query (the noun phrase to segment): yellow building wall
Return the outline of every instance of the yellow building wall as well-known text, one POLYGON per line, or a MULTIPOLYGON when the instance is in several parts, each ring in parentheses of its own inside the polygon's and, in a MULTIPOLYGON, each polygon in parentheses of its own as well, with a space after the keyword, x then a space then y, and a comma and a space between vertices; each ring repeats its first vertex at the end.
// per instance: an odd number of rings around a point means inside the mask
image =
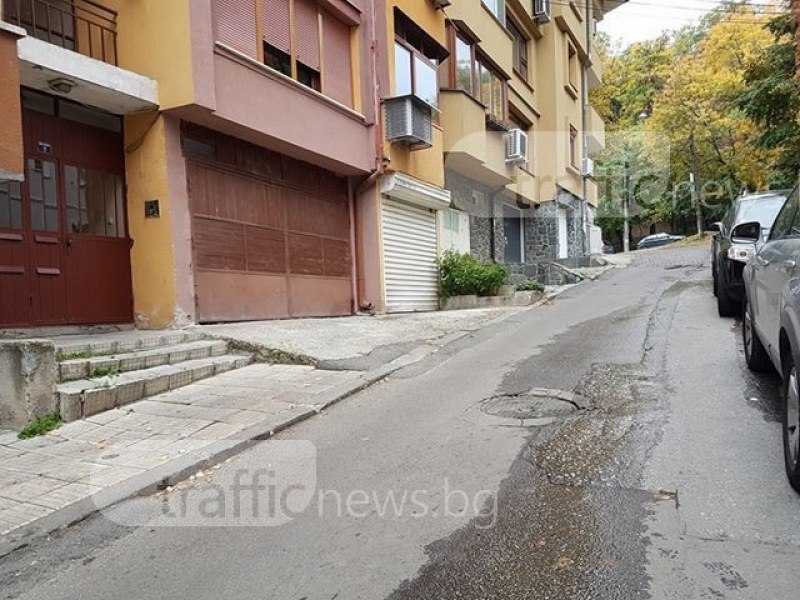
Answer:
POLYGON ((168 180, 168 168, 164 117, 154 113, 127 116, 125 122, 128 220, 130 235, 134 242, 131 252, 131 261, 134 296, 134 313, 137 327, 147 329, 162 328, 174 323, 177 290, 168 180), (145 218, 144 201, 157 198, 160 204, 160 218, 145 218))
MULTIPOLYGON (((444 188, 444 142, 442 129, 434 125, 433 136, 433 145, 430 149, 410 151, 384 141, 384 154, 390 158, 389 170, 402 172, 423 181, 444 188)), ((443 46, 447 48, 445 17, 443 11, 434 9, 431 3, 418 0, 395 0, 386 3, 387 43, 387 58, 389 69, 391 96, 395 96, 394 57, 394 7, 399 9, 443 46)))
POLYGON ((191 0, 103 0, 104 5, 118 12, 117 25, 117 50, 119 66, 158 81, 160 107, 164 110, 193 103, 195 98, 193 76, 191 35, 191 0))

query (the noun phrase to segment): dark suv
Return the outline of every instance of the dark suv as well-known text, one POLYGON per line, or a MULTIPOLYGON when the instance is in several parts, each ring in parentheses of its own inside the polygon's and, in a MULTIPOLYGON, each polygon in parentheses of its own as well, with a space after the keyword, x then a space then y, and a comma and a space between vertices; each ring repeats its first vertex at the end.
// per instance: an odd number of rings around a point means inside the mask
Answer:
POLYGON ((718 313, 722 317, 739 316, 744 295, 742 275, 744 266, 755 253, 755 243, 742 243, 732 238, 731 232, 737 225, 747 222, 757 222, 761 224, 762 235, 759 241, 765 241, 775 219, 790 191, 770 191, 739 197, 720 222, 715 224, 716 233, 712 245, 712 269, 714 284, 714 293, 717 298, 718 313))

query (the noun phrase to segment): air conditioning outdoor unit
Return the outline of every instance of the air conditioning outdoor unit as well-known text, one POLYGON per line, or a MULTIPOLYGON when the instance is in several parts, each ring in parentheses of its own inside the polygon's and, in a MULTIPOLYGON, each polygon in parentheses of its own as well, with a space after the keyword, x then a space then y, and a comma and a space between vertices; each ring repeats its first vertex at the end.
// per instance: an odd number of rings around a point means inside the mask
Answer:
POLYGON ((583 158, 583 175, 587 177, 594 177, 595 173, 595 165, 594 161, 590 158, 583 158))
POLYGON ((551 19, 552 12, 551 5, 551 0, 534 0, 534 19, 540 23, 548 23, 551 19))
POLYGON ((401 96, 384 100, 386 137, 388 141, 405 146, 412 150, 428 148, 432 147, 432 134, 433 108, 425 102, 413 95, 401 96))
POLYGON ((528 158, 528 136, 522 129, 511 129, 506 135, 506 162, 509 164, 517 164, 527 162, 528 158))

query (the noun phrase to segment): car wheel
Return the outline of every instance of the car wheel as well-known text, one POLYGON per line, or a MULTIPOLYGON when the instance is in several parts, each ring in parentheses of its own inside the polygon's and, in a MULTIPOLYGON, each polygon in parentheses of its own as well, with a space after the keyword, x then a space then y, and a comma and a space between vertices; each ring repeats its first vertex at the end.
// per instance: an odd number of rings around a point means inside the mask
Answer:
POLYGON ((718 283, 717 270, 715 266, 712 266, 713 288, 713 293, 715 297, 718 297, 718 283))
POLYGON ((798 388, 798 371, 793 358, 789 357, 785 370, 783 392, 783 436, 786 473, 790 483, 795 490, 800 492, 800 388, 798 388))
POLYGON ((718 313, 720 317, 733 317, 739 315, 739 306, 734 302, 729 299, 724 289, 721 285, 717 285, 717 301, 718 313))
POLYGON ((764 372, 769 370, 771 366, 769 357, 755 329, 753 320, 752 309, 746 297, 743 308, 742 323, 742 332, 746 363, 749 369, 755 372, 764 372))

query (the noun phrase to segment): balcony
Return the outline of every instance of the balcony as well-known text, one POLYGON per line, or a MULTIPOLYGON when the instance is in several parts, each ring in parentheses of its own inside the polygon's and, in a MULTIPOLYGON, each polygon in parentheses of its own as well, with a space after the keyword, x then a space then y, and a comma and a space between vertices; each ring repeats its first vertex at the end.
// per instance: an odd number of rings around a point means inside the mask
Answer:
POLYGON ((89 0, 4 0, 3 20, 23 28, 29 36, 63 48, 68 49, 112 65, 117 65, 117 12, 89 0))
POLYGON ((444 134, 445 167, 488 186, 495 187, 505 186, 514 182, 514 168, 507 165, 505 161, 505 141, 503 132, 487 130, 485 108, 465 92, 443 90, 440 95, 440 99, 442 114, 441 118, 444 134))
POLYGON ((596 52, 593 52, 593 59, 588 71, 589 89, 595 89, 601 86, 603 82, 603 67, 602 62, 599 56, 596 52))
POLYGON ((589 154, 591 155, 601 151, 605 148, 605 124, 602 118, 595 108, 590 105, 588 113, 587 134, 588 132, 588 146, 589 154))

